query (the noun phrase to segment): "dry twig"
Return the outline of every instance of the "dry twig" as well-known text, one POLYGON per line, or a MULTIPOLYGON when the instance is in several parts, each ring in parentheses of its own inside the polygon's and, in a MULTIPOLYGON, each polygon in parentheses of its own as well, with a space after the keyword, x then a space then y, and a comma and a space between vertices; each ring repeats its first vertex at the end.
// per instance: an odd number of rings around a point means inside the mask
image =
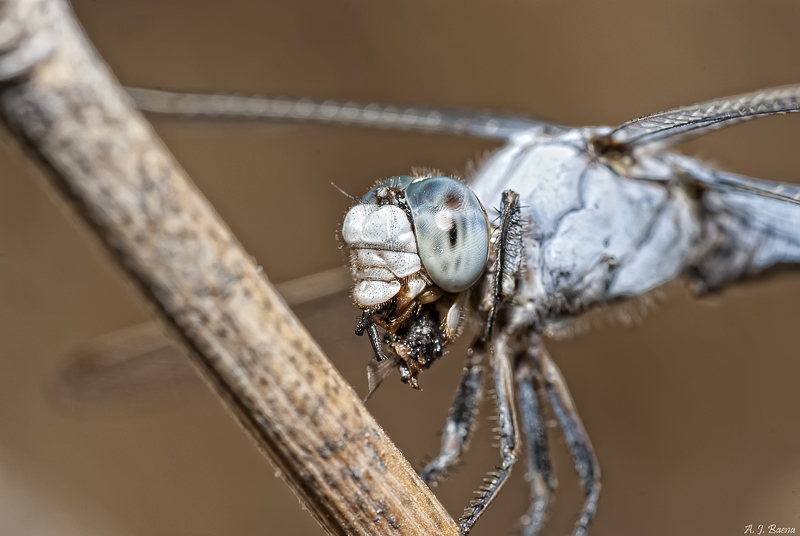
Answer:
POLYGON ((189 348, 199 369, 254 439, 280 469, 283 477, 329 534, 457 534, 457 527, 288 309, 228 229, 133 106, 79 28, 64 0, 5 0, 0 3, 0 115, 45 167, 58 190, 72 201, 79 212, 189 348))

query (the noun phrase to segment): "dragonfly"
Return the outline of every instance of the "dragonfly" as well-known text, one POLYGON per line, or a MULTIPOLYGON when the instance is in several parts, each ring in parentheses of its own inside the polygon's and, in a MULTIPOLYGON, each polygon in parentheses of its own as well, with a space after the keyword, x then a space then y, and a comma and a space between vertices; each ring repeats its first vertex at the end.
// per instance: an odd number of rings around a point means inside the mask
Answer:
MULTIPOLYGON (((403 381, 416 388, 419 378, 464 331, 474 334, 463 373, 442 437, 440 452, 419 474, 430 486, 443 477, 466 449, 483 393, 487 364, 493 378, 502 462, 460 520, 462 534, 467 534, 498 493, 525 449, 532 502, 522 522, 524 535, 540 534, 556 486, 543 410, 548 405, 561 428, 585 496, 572 534, 587 535, 597 509, 600 492, 600 464, 560 371, 544 346, 547 339, 574 329, 592 310, 616 306, 656 291, 676 278, 686 279, 698 295, 714 292, 736 282, 795 267, 800 259, 800 186, 768 182, 720 170, 669 150, 668 146, 755 118, 800 111, 800 86, 788 86, 719 99, 644 116, 615 127, 575 128, 512 114, 244 96, 173 93, 159 90, 128 88, 137 105, 145 112, 178 116, 356 125, 366 127, 452 134, 504 140, 505 145, 479 167, 467 184, 426 169, 380 182, 356 202, 344 221, 343 237, 351 252, 354 303, 363 311, 356 332, 368 336, 375 358, 370 365, 370 393, 389 370, 398 369, 403 381)), ((123 355, 108 339, 74 358, 64 376, 77 393, 111 371, 125 370, 148 355, 151 362, 167 362, 153 345, 123 355)), ((318 288, 339 291, 348 284, 341 270, 303 281, 297 288, 318 288)), ((146 340, 157 337, 144 329, 146 340)), ((143 337, 135 329, 128 337, 143 337)))

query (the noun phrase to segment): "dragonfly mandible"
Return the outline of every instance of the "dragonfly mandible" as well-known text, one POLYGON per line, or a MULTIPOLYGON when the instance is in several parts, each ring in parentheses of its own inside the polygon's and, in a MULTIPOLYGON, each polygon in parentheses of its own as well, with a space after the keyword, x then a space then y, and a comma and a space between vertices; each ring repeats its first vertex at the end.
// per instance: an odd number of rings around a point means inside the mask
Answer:
MULTIPOLYGON (((380 303, 361 303, 365 319, 379 317, 389 336, 381 338, 373 322, 363 325, 381 362, 400 367, 403 379, 414 386, 417 375, 441 355, 427 355, 429 344, 413 359, 425 361, 412 372, 406 343, 413 324, 417 338, 436 338, 434 346, 447 347, 471 319, 477 333, 442 440, 442 451, 421 473, 426 482, 435 482, 457 460, 467 443, 481 395, 485 362, 490 362, 498 404, 503 463, 461 521, 466 534, 502 486, 524 444, 529 460, 532 504, 524 520, 525 534, 539 534, 555 484, 541 408, 549 403, 563 431, 586 497, 573 534, 586 534, 594 516, 600 489, 600 471, 593 449, 558 368, 545 349, 543 339, 571 329, 589 311, 650 292, 676 277, 685 276, 699 294, 800 261, 798 188, 722 172, 665 149, 666 145, 757 117, 797 112, 800 88, 792 86, 707 102, 639 118, 615 128, 571 128, 524 117, 467 111, 393 107, 219 95, 189 95, 150 90, 130 89, 139 106, 150 113, 330 123, 429 132, 445 132, 507 140, 507 145, 482 165, 469 184, 490 215, 488 265, 476 282, 464 288, 439 285, 429 262, 422 256, 419 235, 412 241, 422 260, 416 265, 425 287, 408 293, 409 273, 395 279, 406 295, 401 309, 394 294, 380 303)), ((414 178, 377 185, 362 202, 398 207, 409 216, 407 225, 417 227, 410 207, 403 205, 411 181, 421 188, 436 174, 421 171, 414 178)), ((374 274, 360 273, 357 265, 352 272, 364 283, 375 280, 374 274)))

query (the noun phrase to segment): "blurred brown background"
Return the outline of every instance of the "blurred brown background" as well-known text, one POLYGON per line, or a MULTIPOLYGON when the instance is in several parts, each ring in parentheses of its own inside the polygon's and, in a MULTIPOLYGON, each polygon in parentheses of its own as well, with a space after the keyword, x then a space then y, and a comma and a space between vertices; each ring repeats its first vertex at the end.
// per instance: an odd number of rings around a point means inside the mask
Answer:
MULTIPOLYGON (((221 90, 397 103, 499 108, 535 114, 571 124, 615 124, 646 113, 763 87, 800 82, 800 4, 794 1, 564 2, 531 0, 435 1, 138 2, 79 0, 73 6, 99 52, 124 84, 189 90, 221 90)), ((322 533, 283 483, 202 383, 185 382, 133 396, 108 394, 91 404, 71 402, 56 390, 65 356, 85 340, 150 319, 152 314, 111 262, 11 144, 0 151, 0 469, 0 531, 4 534, 246 535, 322 533)), ((800 274, 787 274, 698 301, 679 288, 637 327, 603 327, 569 341, 549 344, 566 377, 601 462, 605 481, 593 535, 736 535, 749 523, 800 528, 800 350, 797 345, 800 314, 800 274)), ((349 201, 328 186, 331 181, 358 196, 376 179, 406 173, 413 166, 431 166, 456 174, 495 144, 487 141, 343 128, 185 123, 158 119, 156 130, 274 283, 343 264, 335 234, 349 201)), ((423 393, 413 392, 394 378, 379 390, 368 406, 412 462, 434 453, 462 363, 463 344, 422 377, 423 393)), ((682 147, 727 169, 771 180, 799 181, 800 117, 759 120, 682 147)), ((357 311, 341 295, 297 311, 347 378, 363 393, 370 345, 351 334, 357 311)), ((434 491, 456 517, 499 456, 491 444, 491 423, 484 420, 460 471, 434 491)), ((474 532, 475 536, 510 533, 528 503, 524 461, 474 532)), ((571 528, 581 495, 559 433, 551 433, 560 485, 546 534, 564 534, 571 528)))

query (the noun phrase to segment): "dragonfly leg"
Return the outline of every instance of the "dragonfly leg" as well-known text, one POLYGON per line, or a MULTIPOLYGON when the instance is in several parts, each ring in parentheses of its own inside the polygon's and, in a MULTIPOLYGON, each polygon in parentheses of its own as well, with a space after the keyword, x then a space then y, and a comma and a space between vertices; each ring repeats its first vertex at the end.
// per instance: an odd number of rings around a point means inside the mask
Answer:
POLYGON ((599 465, 589 438, 577 412, 564 379, 560 371, 547 352, 538 336, 529 346, 529 352, 541 374, 548 399, 566 439, 573 462, 582 484, 584 493, 586 497, 580 515, 573 532, 573 536, 585 536, 595 515, 601 487, 599 465))
POLYGON ((474 428, 475 416, 477 412, 477 407, 482 397, 483 363, 485 356, 485 350, 481 342, 477 342, 468 352, 467 359, 462 377, 442 435, 440 453, 432 460, 426 466, 420 473, 420 477, 429 486, 436 483, 457 460, 461 453, 465 451, 468 446, 469 438, 474 428))
POLYGON ((386 360, 387 358, 382 349, 382 345, 380 339, 380 335, 377 327, 370 313, 364 311, 357 324, 355 332, 357 336, 361 336, 366 332, 372 346, 377 361, 380 362, 386 360))
POLYGON ((523 536, 537 536, 544 524, 549 502, 557 484, 552 468, 544 418, 542 412, 543 401, 539 397, 544 395, 542 376, 534 370, 529 360, 519 359, 516 365, 517 398, 528 459, 529 467, 526 477, 530 485, 532 503, 523 521, 523 536))
POLYGON ((501 455, 501 465, 484 480, 486 485, 475 500, 467 509, 459 521, 462 535, 467 534, 479 517, 494 498, 506 480, 513 466, 518 459, 519 439, 516 412, 513 397, 512 350, 509 346, 509 337, 503 334, 495 337, 491 347, 491 362, 494 380, 498 413, 498 425, 497 429, 501 455))
POLYGON ((517 277, 520 271, 522 258, 522 226, 520 213, 519 194, 510 189, 503 192, 498 226, 493 234, 494 250, 489 291, 488 295, 483 299, 488 303, 484 306, 488 313, 484 333, 484 339, 490 341, 499 307, 504 300, 514 292, 517 277))

